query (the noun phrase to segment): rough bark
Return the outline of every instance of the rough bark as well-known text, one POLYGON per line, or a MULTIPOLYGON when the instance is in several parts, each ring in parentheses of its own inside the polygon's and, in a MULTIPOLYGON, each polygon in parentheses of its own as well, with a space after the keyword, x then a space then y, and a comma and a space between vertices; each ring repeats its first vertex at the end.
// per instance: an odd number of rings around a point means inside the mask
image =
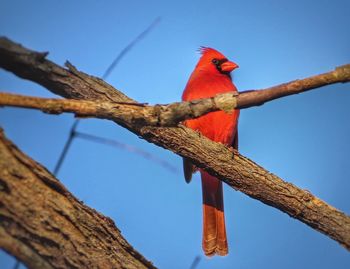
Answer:
POLYGON ((77 99, 81 99, 100 100, 116 102, 136 102, 100 79, 92 76, 87 76, 81 72, 78 72, 68 61, 65 65, 69 67, 69 71, 44 58, 48 55, 48 52, 36 52, 25 48, 20 45, 15 43, 4 37, 0 37, 0 67, 12 72, 22 78, 31 80, 45 87, 56 94, 66 98, 77 99))
POLYGON ((198 117, 208 112, 223 109, 227 111, 233 111, 233 104, 236 100, 232 98, 233 93, 229 93, 224 95, 218 95, 212 98, 204 99, 188 102, 178 102, 167 105, 158 105, 152 106, 136 103, 115 102, 105 101, 88 101, 69 99, 57 99, 33 97, 0 92, 0 106, 10 106, 27 108, 38 109, 46 113, 55 114, 60 114, 64 112, 70 112, 79 117, 92 117, 112 120, 120 124, 126 124, 130 123, 135 125, 144 126, 164 126, 169 127, 178 125, 180 121, 198 117))
POLYGON ((179 128, 154 128, 146 127, 141 129, 142 137, 148 141, 169 149, 180 155, 190 159, 193 163, 219 178, 233 188, 242 192, 253 198, 278 209, 286 213, 290 216, 301 221, 337 241, 346 249, 350 250, 350 217, 337 209, 329 205, 306 190, 301 189, 294 185, 283 180, 235 151, 233 155, 231 151, 221 144, 213 142, 185 127, 179 128))
POLYGON ((30 268, 147 268, 156 268, 128 244, 116 227, 113 221, 85 205, 74 197, 59 181, 42 166, 28 157, 6 138, 1 128, 0 131, 0 247, 20 260, 30 268))
MULTIPOLYGON (((235 189, 276 208, 301 221, 332 238, 350 250, 350 218, 343 213, 314 196, 310 193, 284 181, 236 152, 233 158, 231 151, 221 144, 215 143, 184 127, 171 128, 139 126, 126 121, 123 126, 148 141, 170 150, 182 156, 190 159, 193 163, 219 178, 235 189)), ((30 51, 13 43, 7 44, 6 48, 0 43, 0 66, 24 78, 37 82, 46 87, 51 91, 64 97, 77 99, 119 102, 135 102, 99 79, 87 75, 68 65, 68 71, 41 57, 37 57, 35 52, 30 51)))

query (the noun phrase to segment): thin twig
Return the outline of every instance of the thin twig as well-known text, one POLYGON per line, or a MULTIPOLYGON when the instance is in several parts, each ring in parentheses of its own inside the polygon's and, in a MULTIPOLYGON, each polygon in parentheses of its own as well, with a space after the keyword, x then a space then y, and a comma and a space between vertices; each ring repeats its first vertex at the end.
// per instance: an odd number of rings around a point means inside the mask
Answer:
POLYGON ((197 255, 194 259, 190 267, 190 269, 196 269, 200 262, 201 258, 201 257, 197 255))
MULTIPOLYGON (((104 79, 105 81, 112 71, 126 54, 131 50, 133 46, 143 39, 160 21, 161 17, 157 17, 150 25, 133 40, 120 52, 114 60, 109 66, 106 70, 102 77, 103 81, 104 79)), ((72 143, 74 139, 74 135, 76 132, 77 127, 80 120, 79 119, 75 119, 70 129, 70 134, 61 153, 57 163, 54 170, 54 174, 56 177, 63 163, 67 153, 69 150, 72 143)))
POLYGON ((72 126, 71 126, 68 139, 67 139, 64 147, 57 162, 53 172, 54 175, 57 175, 66 156, 76 133, 76 129, 79 122, 78 120, 75 120, 72 126))
POLYGON ((103 144, 115 147, 124 150, 137 154, 150 161, 152 161, 158 164, 169 171, 173 173, 178 174, 179 173, 179 169, 168 162, 148 152, 131 145, 125 144, 113 139, 109 139, 89 134, 81 132, 75 132, 75 137, 91 141, 97 143, 103 144))
POLYGON ((19 269, 21 264, 19 260, 16 259, 13 269, 19 269))
POLYGON ((110 65, 105 72, 102 77, 103 80, 107 80, 106 79, 112 71, 126 54, 139 42, 144 38, 145 38, 150 31, 153 30, 156 25, 160 22, 161 18, 159 17, 157 17, 150 25, 133 40, 118 54, 114 60, 110 65))

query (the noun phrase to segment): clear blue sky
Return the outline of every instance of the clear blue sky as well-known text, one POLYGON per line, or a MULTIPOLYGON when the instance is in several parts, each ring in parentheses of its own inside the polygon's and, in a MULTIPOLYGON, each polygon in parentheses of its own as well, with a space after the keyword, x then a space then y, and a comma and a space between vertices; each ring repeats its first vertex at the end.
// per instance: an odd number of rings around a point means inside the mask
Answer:
MULTIPOLYGON (((178 101, 188 78, 199 56, 196 50, 201 45, 214 47, 241 66, 233 75, 239 90, 258 89, 328 71, 337 66, 350 62, 350 30, 349 26, 350 0, 242 1, 12 1, 0 2, 0 33, 32 49, 50 52, 48 58, 62 65, 67 59, 87 73, 101 76, 115 56, 137 35, 159 15, 162 19, 160 24, 126 56, 109 77, 108 82, 139 102, 162 103, 178 101)), ((131 152, 76 139, 58 177, 79 199, 113 219, 127 240, 159 268, 188 268, 197 254, 201 257, 199 268, 350 268, 350 254, 337 243, 281 212, 230 188, 225 187, 225 206, 230 252, 227 257, 204 258, 201 249, 201 193, 198 175, 188 186, 182 177, 181 158, 172 153, 148 143, 118 126, 107 121, 89 119, 82 122, 78 130, 112 139, 145 150, 178 167, 178 172, 172 172, 131 152)), ((269 103, 263 106, 242 111, 239 125, 241 153, 288 181, 315 194, 332 205, 349 214, 350 164, 349 157, 350 117, 350 84, 331 86, 269 103)), ((0 124, 5 130, 8 137, 30 156, 52 170, 62 149, 73 120, 71 115, 54 116, 31 110, 2 108, 0 112, 0 124)), ((0 70, 0 90, 36 96, 54 96, 40 86, 0 70)), ((13 259, 0 251, 0 267, 6 269, 12 267, 13 259)))

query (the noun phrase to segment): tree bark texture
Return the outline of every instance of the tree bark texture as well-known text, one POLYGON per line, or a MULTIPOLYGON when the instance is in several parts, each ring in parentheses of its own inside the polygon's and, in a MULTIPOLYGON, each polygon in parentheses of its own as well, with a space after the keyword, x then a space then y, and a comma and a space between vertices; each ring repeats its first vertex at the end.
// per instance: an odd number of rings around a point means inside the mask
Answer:
MULTIPOLYGON (((174 127, 170 128, 142 126, 129 122, 123 122, 122 125, 140 137, 189 159, 197 166, 203 168, 211 174, 222 180, 235 189, 278 209, 299 220, 337 241, 350 251, 350 218, 343 213, 324 202, 310 193, 282 180, 237 152, 233 156, 231 151, 221 144, 212 142, 199 134, 185 127, 174 127)), ((78 71, 72 65, 68 64, 68 70, 60 67, 44 58, 44 54, 30 51, 10 41, 0 40, 0 66, 19 76, 39 83, 58 95, 68 98, 96 101, 127 102, 136 102, 101 80, 78 71)), ((342 69, 339 73, 347 73, 342 69)), ((315 83, 312 87, 318 87, 315 83)), ((261 104, 261 100, 255 104, 261 104)), ((294 87, 293 93, 298 86, 294 87)))
POLYGON ((85 205, 74 197, 57 179, 42 166, 28 157, 6 138, 1 128, 0 131, 0 247, 23 262, 29 268, 133 268, 156 268, 140 254, 124 239, 112 220, 85 205))
POLYGON ((176 126, 182 121, 188 119, 196 118, 209 112, 222 109, 229 113, 233 110, 236 99, 232 98, 233 93, 228 93, 224 95, 218 95, 211 98, 197 100, 189 102, 178 102, 166 105, 159 105, 151 106, 143 104, 135 103, 100 101, 90 101, 70 99, 60 99, 33 97, 8 93, 0 92, 0 106, 9 106, 26 108, 37 109, 50 114, 60 114, 64 112, 74 113, 78 117, 91 117, 112 120, 120 124, 126 124, 131 123, 140 126, 163 126, 167 127, 176 126))

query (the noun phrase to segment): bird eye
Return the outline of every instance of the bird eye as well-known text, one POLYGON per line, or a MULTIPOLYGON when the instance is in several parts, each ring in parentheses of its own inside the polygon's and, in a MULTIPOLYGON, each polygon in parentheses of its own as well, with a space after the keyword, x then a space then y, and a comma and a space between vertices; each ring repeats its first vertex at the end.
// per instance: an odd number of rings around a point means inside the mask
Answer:
POLYGON ((212 63, 216 65, 220 64, 219 63, 219 60, 215 58, 213 60, 212 58, 212 63))

